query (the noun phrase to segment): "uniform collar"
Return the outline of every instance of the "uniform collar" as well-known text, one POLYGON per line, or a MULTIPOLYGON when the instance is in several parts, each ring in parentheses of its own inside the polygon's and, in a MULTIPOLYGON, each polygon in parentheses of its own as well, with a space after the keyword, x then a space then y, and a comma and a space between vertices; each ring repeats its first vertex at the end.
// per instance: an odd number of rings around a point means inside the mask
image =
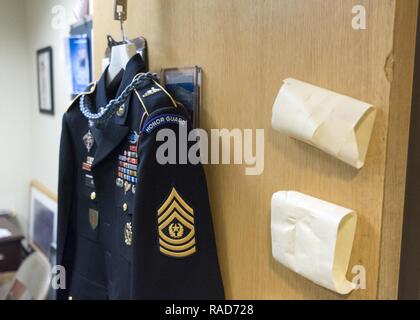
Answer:
MULTIPOLYGON (((129 131, 129 129, 126 124, 130 105, 130 97, 125 104, 125 110, 123 115, 114 115, 113 119, 110 120, 105 128, 101 130, 96 128, 92 128, 92 132, 98 145, 94 158, 93 167, 97 166, 102 161, 116 148, 127 135, 129 131)), ((107 77, 108 67, 105 71, 98 82, 95 98, 97 111, 101 107, 105 107, 111 99, 118 97, 131 82, 136 74, 143 72, 145 72, 145 65, 140 55, 137 54, 131 58, 127 64, 125 71, 119 74, 109 86, 107 86, 107 77), (118 84, 119 81, 120 83, 116 92, 115 96, 109 96, 118 84)))
MULTIPOLYGON (((96 106, 97 110, 101 107, 105 107, 109 102, 111 100, 119 96, 124 90, 132 81, 136 74, 143 72, 146 72, 146 68, 140 54, 135 54, 129 61, 126 66, 125 70, 121 70, 118 74, 108 86, 107 84, 108 66, 103 73, 97 84, 97 89, 95 98, 96 102, 96 106)), ((130 105, 131 95, 127 100, 125 104, 125 113, 121 116, 116 116, 114 119, 115 122, 120 125, 124 125, 127 119, 128 111, 130 105)))
MULTIPOLYGON (((129 61, 126 66, 126 68, 122 76, 122 80, 116 95, 118 97, 124 91, 126 87, 130 85, 133 79, 137 74, 146 72, 146 67, 140 54, 135 54, 129 61)), ((123 116, 115 116, 115 122, 120 125, 126 124, 130 106, 131 102, 132 95, 130 95, 127 100, 125 104, 125 110, 123 116)))

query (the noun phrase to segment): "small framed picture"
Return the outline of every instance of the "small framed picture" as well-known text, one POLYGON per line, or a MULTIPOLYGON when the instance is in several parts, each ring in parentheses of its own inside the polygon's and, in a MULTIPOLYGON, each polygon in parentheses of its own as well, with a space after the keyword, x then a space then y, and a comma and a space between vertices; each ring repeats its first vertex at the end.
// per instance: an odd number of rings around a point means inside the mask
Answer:
POLYGON ((90 47, 89 38, 85 35, 80 35, 78 36, 74 36, 69 38, 70 59, 71 63, 72 83, 73 87, 72 94, 76 95, 85 90, 87 86, 91 83, 91 70, 90 51, 90 47))
POLYGON ((55 195, 38 182, 34 181, 31 184, 29 230, 28 241, 30 246, 41 251, 50 259, 54 257, 56 246, 57 248, 57 199, 55 195))
POLYGON ((53 76, 53 64, 52 47, 47 47, 37 51, 37 64, 38 88, 39 110, 42 113, 47 114, 54 115, 54 99, 53 76))

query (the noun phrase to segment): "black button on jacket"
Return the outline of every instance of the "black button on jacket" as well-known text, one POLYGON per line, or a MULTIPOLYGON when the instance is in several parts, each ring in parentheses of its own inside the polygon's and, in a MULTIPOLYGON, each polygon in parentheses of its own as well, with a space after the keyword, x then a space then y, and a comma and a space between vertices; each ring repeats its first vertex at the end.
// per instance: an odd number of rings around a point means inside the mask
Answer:
MULTIPOLYGON (((151 81, 149 85, 134 92, 103 129, 91 128, 79 109, 79 99, 75 100, 63 118, 60 154, 58 216, 58 243, 57 264, 64 266, 66 271, 66 288, 57 291, 58 299, 159 299, 224 299, 224 292, 218 262, 205 175, 201 164, 159 164, 156 158, 157 149, 165 142, 159 142, 156 137, 161 129, 171 129, 176 135, 176 147, 178 151, 180 125, 191 129, 187 113, 173 101, 158 84, 151 81)), ((131 59, 126 68, 107 87, 106 82, 106 70, 96 85, 90 88, 88 94, 96 108, 103 107, 112 99, 119 95, 138 73, 144 72, 144 64, 138 54, 131 59)))

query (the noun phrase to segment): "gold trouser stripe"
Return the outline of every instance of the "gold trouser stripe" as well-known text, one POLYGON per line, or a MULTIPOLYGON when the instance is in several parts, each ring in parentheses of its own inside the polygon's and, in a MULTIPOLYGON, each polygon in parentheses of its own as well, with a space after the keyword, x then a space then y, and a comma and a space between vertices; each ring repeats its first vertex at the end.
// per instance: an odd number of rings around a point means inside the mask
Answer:
POLYGON ((183 252, 176 253, 174 252, 169 251, 161 247, 160 248, 160 252, 161 252, 166 255, 173 257, 178 257, 176 258, 185 257, 194 254, 196 251, 196 247, 194 247, 187 251, 183 252))

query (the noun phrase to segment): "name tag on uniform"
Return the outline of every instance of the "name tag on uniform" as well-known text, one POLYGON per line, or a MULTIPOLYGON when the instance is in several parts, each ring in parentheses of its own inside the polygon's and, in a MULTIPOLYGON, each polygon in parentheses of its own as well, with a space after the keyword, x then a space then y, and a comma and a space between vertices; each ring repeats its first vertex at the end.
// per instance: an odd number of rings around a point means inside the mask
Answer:
POLYGON ((89 175, 85 175, 85 185, 90 188, 95 188, 95 185, 93 176, 89 175))

